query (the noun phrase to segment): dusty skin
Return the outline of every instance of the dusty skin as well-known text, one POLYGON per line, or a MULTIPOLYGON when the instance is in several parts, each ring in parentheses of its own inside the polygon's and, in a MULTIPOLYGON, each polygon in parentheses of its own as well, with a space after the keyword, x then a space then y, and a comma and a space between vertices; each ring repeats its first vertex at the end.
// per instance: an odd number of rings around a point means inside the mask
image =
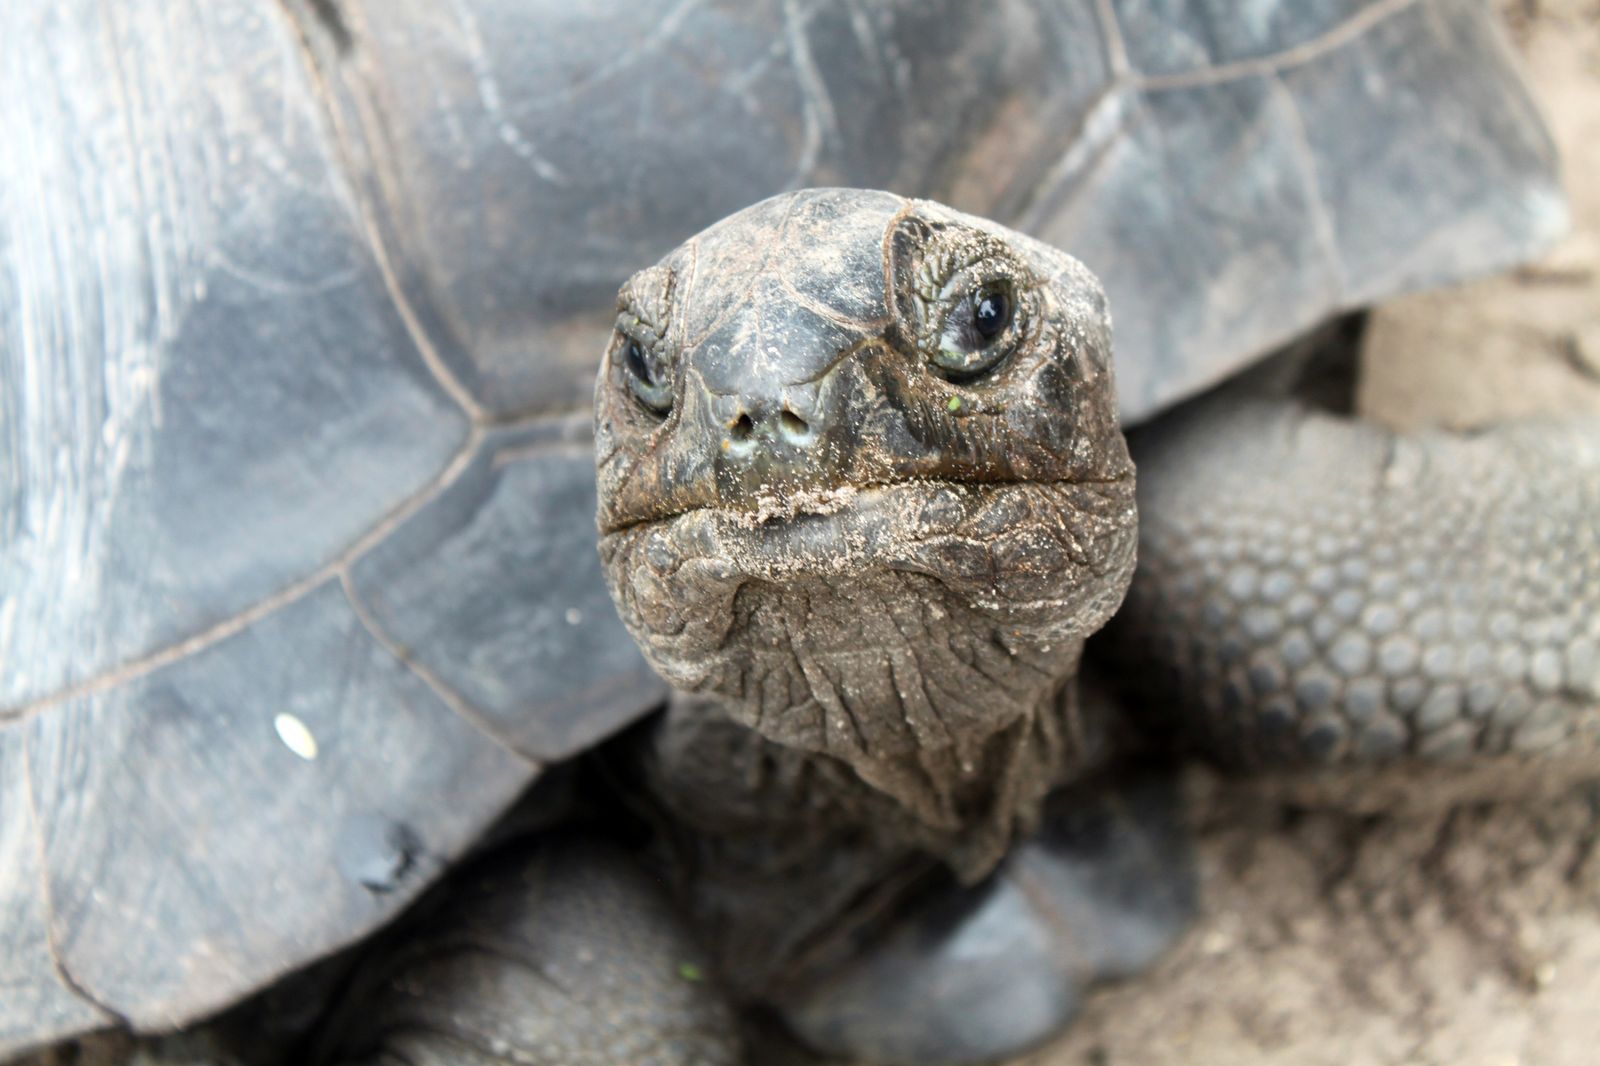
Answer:
MULTIPOLYGON (((1202 837, 1203 921, 1151 976, 1097 994, 1071 1034, 1017 1066, 1211 1066, 1443 1066, 1564 1066, 1593 1063, 1600 1035, 1600 794, 1595 789, 1518 806, 1468 807, 1408 818, 1286 812, 1262 802, 1252 789, 1197 774, 1189 783, 1202 837)), ((1549 256, 1509 277, 1398 301, 1376 314, 1369 336, 1360 401, 1367 413, 1391 424, 1468 426, 1507 415, 1600 409, 1600 183, 1600 5, 1590 0, 1523 0, 1505 7, 1562 150, 1576 227, 1549 256)))

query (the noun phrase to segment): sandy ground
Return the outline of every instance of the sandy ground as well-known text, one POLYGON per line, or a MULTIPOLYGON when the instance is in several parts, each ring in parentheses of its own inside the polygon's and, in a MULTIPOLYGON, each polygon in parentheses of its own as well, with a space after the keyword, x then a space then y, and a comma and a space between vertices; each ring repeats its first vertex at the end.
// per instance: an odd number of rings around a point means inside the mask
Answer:
MULTIPOLYGON (((1569 1066, 1600 1063, 1600 791, 1520 805, 1462 807, 1424 816, 1367 818, 1327 813, 1289 815, 1241 787, 1198 777, 1190 785, 1201 821, 1202 922, 1152 975, 1097 994, 1069 1036, 1017 1066, 1166 1066, 1172 1064, 1247 1066, 1569 1066)), ((1600 410, 1600 3, 1595 0, 1518 0, 1503 4, 1561 146, 1576 227, 1549 256, 1512 276, 1402 300, 1376 314, 1364 359, 1360 404, 1369 415, 1398 426, 1479 424, 1500 416, 1600 410)))

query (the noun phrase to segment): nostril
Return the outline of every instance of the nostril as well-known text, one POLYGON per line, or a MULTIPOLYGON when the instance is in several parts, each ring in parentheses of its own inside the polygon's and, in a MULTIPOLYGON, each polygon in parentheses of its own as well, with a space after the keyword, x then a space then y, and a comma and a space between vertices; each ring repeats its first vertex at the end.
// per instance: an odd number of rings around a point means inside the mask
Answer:
POLYGON ((807 422, 791 410, 785 409, 780 416, 779 422, 783 435, 791 439, 806 437, 810 433, 810 428, 807 422))
POLYGON ((740 441, 748 440, 753 435, 753 423, 748 414, 741 414, 730 428, 730 436, 733 440, 740 441))

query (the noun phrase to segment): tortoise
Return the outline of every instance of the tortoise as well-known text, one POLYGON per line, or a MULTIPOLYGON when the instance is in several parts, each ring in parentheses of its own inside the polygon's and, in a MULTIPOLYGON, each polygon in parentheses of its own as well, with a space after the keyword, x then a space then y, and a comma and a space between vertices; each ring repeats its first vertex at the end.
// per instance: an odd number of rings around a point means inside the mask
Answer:
MULTIPOLYGON (((961 211, 855 193, 811 193, 752 209, 694 244, 761 278, 780 327, 820 341, 867 325, 877 351, 904 289, 884 271, 882 236, 904 232, 907 256, 953 234, 1019 267, 969 302, 1005 304, 1007 338, 1049 318, 1079 345, 1075 373, 1098 373, 1077 441, 1117 466, 1103 301, 1116 315, 1116 406, 1128 425, 1153 418, 1333 314, 1392 293, 1509 266, 1551 239, 1564 220, 1551 147, 1481 4, 1332 1, 1265 5, 1247 18, 1200 5, 680 3, 657 21, 608 7, 233 0, 180 11, 154 1, 11 5, 0 16, 11 106, 2 174, 6 447, 0 605, 0 1050, 15 1051, 109 1025, 159 1032, 209 1016, 398 915, 551 767, 570 761, 661 706, 669 693, 613 610, 596 550, 591 403, 661 404, 668 324, 693 315, 662 257, 694 232, 774 192, 815 185, 877 186, 961 211), (763 233, 799 274, 750 259, 763 233), (786 244, 795 205, 820 244, 786 244)), ((1286 540, 1274 559, 1246 527, 1217 532, 1284 474, 1220 432, 1211 404, 1159 423, 1137 444, 1145 558, 1126 616, 1126 648, 1150 647, 1206 713, 1182 728, 1239 763, 1334 762, 1472 748, 1583 749, 1571 736, 1593 700, 1593 545, 1568 540, 1592 475, 1593 428, 1403 439, 1285 412, 1282 402, 1220 417, 1224 430, 1266 420, 1284 449, 1268 455, 1358 466, 1313 467, 1346 507, 1278 520, 1286 540), (1381 535, 1397 520, 1479 531, 1522 568, 1427 612, 1404 598, 1412 560, 1381 535), (1392 698, 1367 667, 1405 672, 1402 625, 1421 611, 1420 640, 1484 630, 1500 642, 1411 647, 1426 679, 1392 698), (1454 472, 1448 500, 1397 495, 1364 511, 1375 463, 1401 488, 1454 472), (1477 527, 1487 476, 1537 496, 1477 527), (1503 673, 1481 688, 1483 646, 1503 673)), ((1074 736, 1019 786, 1013 822, 1045 832, 1004 865, 1003 817, 954 844, 855 790, 860 811, 914 860, 920 902, 853 929, 813 960, 830 981, 784 984, 793 952, 721 952, 813 1042, 886 1058, 989 1057, 1067 1020, 1080 987, 1161 949, 1183 923, 1182 846, 1163 828, 1160 800, 1098 780, 1039 811, 1047 788, 1114 739, 1074 736), (1027 950, 1018 877, 1030 869, 1084 908, 1074 929, 1116 929, 1062 973, 1049 950, 1025 967, 1034 989, 989 988, 1003 1012, 953 1011, 935 996, 951 948, 987 916, 1027 950), (1078 813, 1114 796, 1117 815, 1085 827, 1078 813)), ((592 1058, 724 1061, 736 1053, 697 951, 640 878, 590 837, 546 831, 542 865, 487 878, 463 910, 518 936, 552 937, 606 974, 645 972, 643 986, 612 983, 596 1033, 539 1029, 539 1040, 610 1040, 592 1058), (546 921, 505 885, 543 883, 546 921)), ((772 466, 816 421, 780 405, 737 412, 762 522, 826 529, 852 489, 772 466)), ((657 754, 725 742, 766 767, 763 741, 669 711, 631 733, 611 765, 668 802, 674 826, 696 826, 673 771, 694 763, 657 754)), ((743 936, 781 936, 785 913, 746 873, 763 863, 714 841, 690 898, 702 922, 743 936)), ((635 590, 646 570, 612 567, 625 616, 674 681, 707 691, 706 656, 663 657, 635 590)), ((979 366, 957 342, 927 426, 994 418, 971 396, 979 366)), ((874 781, 883 795, 913 787, 905 768, 778 754, 788 778, 874 781)), ((1101 618, 1122 593, 1110 578, 1028 699, 1074 668, 1089 617, 1101 618)), ((1106 574, 1126 580, 1132 510, 1105 504, 1106 574)), ((827 854, 849 876, 903 888, 870 864, 882 841, 839 842, 827 854)), ((695 463, 661 468, 654 487, 691 495, 718 488, 695 463)), ((897 325, 894 344, 939 366, 944 348, 897 325)), ((483 992, 476 968, 417 971, 483 992)), ((1059 446, 1063 429, 1041 420, 1031 431, 1059 446)))

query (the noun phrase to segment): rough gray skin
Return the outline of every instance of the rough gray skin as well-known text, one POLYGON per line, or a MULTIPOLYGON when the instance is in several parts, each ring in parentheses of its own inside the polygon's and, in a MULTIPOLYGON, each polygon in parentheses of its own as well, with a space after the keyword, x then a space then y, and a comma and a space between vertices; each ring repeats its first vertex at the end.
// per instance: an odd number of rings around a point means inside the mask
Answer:
POLYGON ((0 1048, 6 1052, 112 1024, 150 1031, 193 1022, 385 923, 462 855, 529 781, 636 718, 665 693, 612 616, 592 546, 587 399, 620 282, 701 227, 783 188, 846 182, 935 197, 1072 249, 1102 278, 1117 312, 1123 414, 1143 419, 1340 308, 1517 261, 1550 237, 1562 214, 1549 146, 1482 4, 1466 0, 1364 0, 1262 5, 1250 20, 1208 3, 707 0, 642 20, 633 5, 502 0, 226 0, 178 7, 162 0, 11 0, 0 12, 0 417, 0 1048), (317 759, 302 759, 279 738, 284 713, 317 739, 317 759))
POLYGON ((1105 299, 1090 274, 1069 256, 965 215, 883 193, 825 190, 770 199, 707 230, 622 288, 616 337, 601 368, 596 397, 600 551, 621 615, 654 666, 684 694, 658 732, 649 778, 677 830, 695 843, 688 897, 717 952, 721 971, 742 998, 770 998, 803 959, 837 961, 840 943, 862 919, 897 903, 895 889, 934 859, 975 884, 1038 825, 1044 795, 1103 762, 1105 725, 1072 684, 1086 636, 1111 616, 1132 572, 1136 522, 1131 466, 1116 423, 1105 299), (988 341, 974 333, 975 292, 995 292, 1011 307, 1005 329, 988 341))

